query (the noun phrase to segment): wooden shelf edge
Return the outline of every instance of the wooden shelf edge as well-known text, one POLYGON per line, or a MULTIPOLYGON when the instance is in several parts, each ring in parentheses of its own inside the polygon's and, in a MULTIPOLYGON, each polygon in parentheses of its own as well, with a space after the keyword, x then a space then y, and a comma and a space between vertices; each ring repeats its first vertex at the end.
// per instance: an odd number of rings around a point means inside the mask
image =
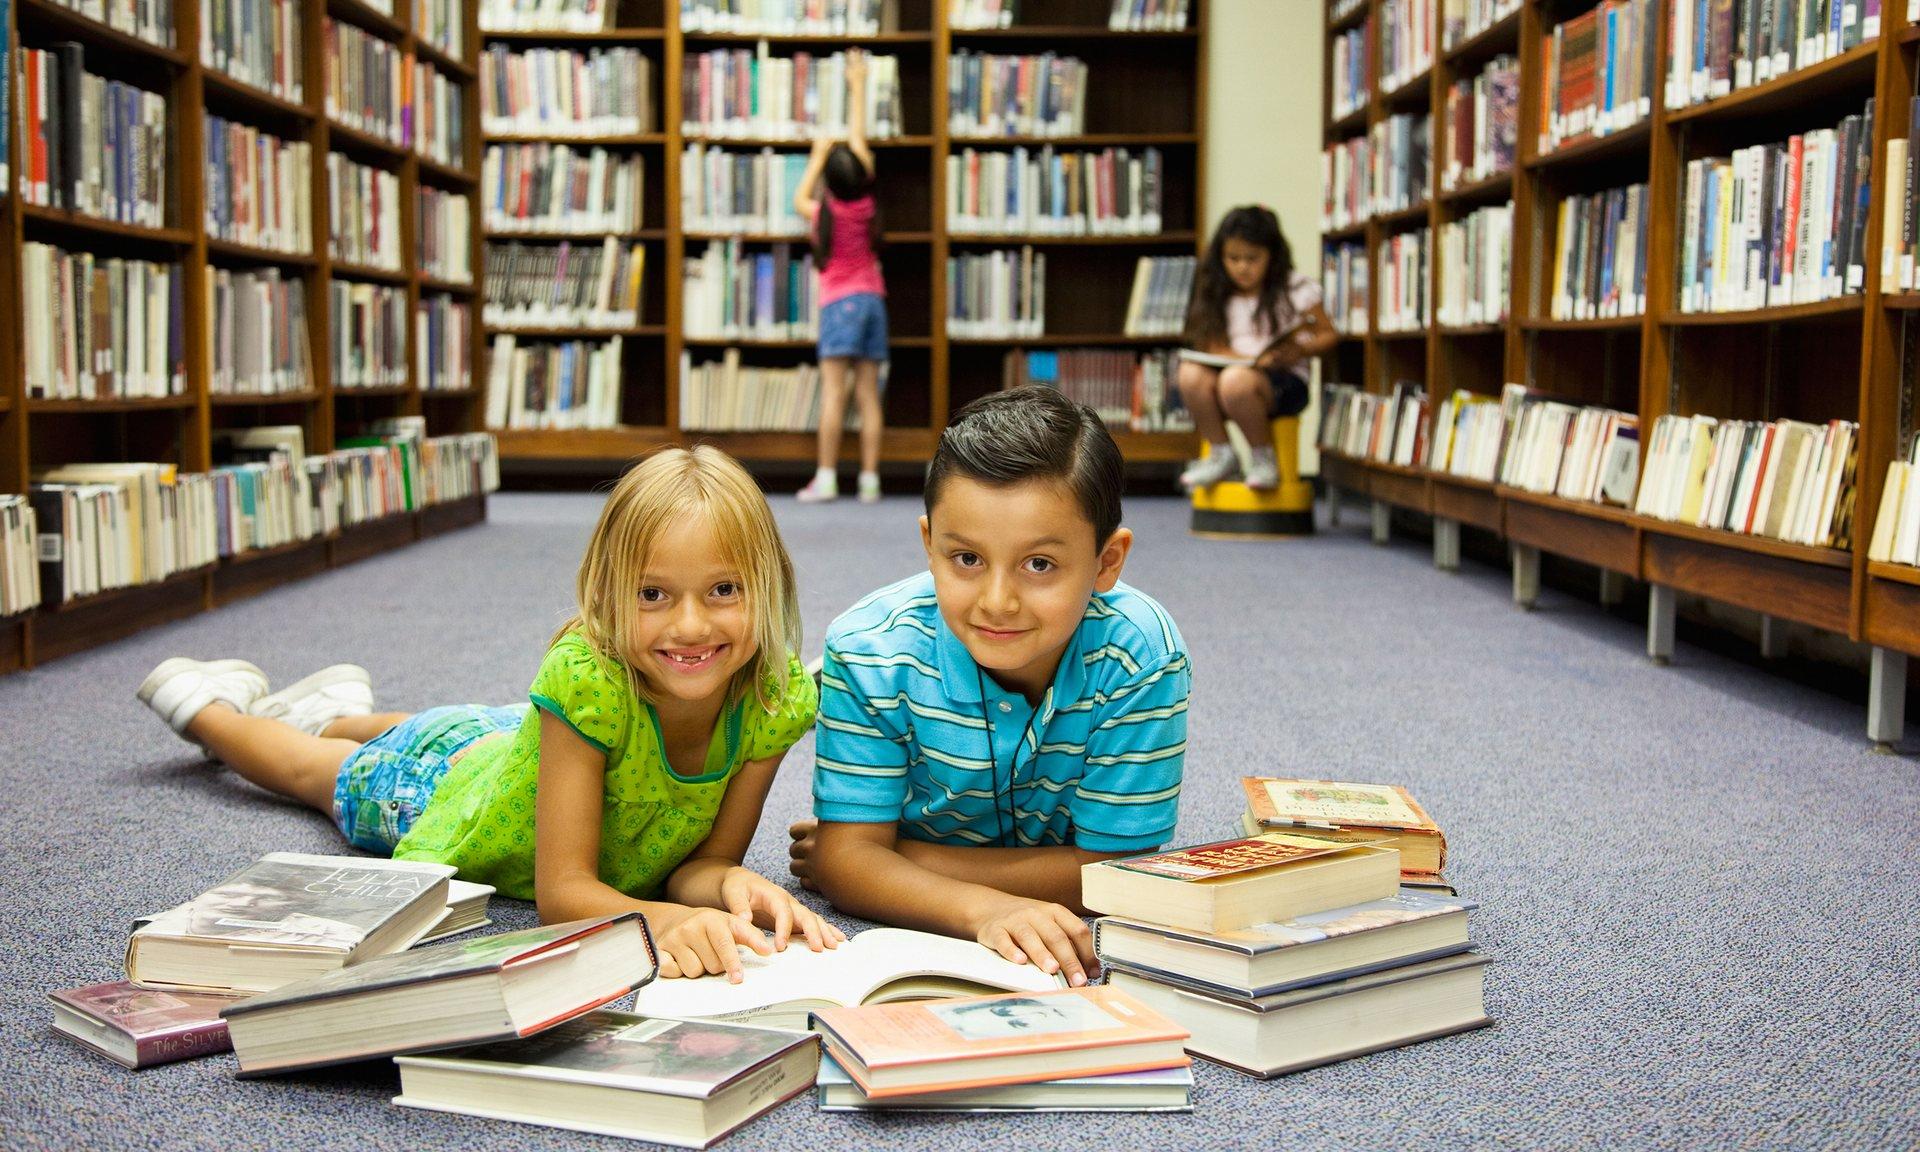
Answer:
POLYGON ((1647 533, 1697 542, 1736 551, 1767 556, 1829 568, 1850 569, 1852 565, 1852 551, 1790 543, 1772 538, 1668 521, 1648 516, 1635 516, 1640 528, 1647 533))
POLYGON ((193 242, 193 236, 184 229, 172 227, 157 228, 117 222, 75 211, 23 202, 19 205, 23 219, 90 233, 101 238, 122 239, 185 247, 193 242))
POLYGON ((1517 321, 1524 332, 1639 332, 1645 318, 1642 314, 1622 317, 1610 317, 1581 320, 1558 320, 1547 318, 1530 318, 1517 321))
POLYGON ((1784 110, 1803 98, 1807 90, 1837 79, 1843 82, 1852 71, 1862 71, 1870 94, 1874 66, 1879 50, 1879 41, 1877 37, 1842 53, 1760 84, 1731 92, 1727 95, 1666 112, 1666 122, 1675 125, 1696 121, 1784 110))
POLYGON ((1652 121, 1650 116, 1626 128, 1614 131, 1604 136, 1588 136, 1564 143, 1550 152, 1536 154, 1523 160, 1523 166, 1533 170, 1563 166, 1568 166, 1603 159, 1615 153, 1632 153, 1637 147, 1644 155, 1651 133, 1652 121))
POLYGON ((152 59, 176 70, 188 68, 190 61, 186 53, 178 49, 156 44, 93 19, 75 10, 49 0, 16 0, 19 15, 57 27, 62 33, 83 38, 119 51, 152 59))
POLYGON ((1863 294, 1853 294, 1822 301, 1739 311, 1685 313, 1674 311, 1661 315, 1659 322, 1667 326, 1721 326, 1765 324, 1845 316, 1864 310, 1865 298, 1863 294))
POLYGON ((267 405, 300 404, 315 402, 323 398, 322 393, 317 388, 281 393, 210 393, 209 403, 215 407, 246 407, 267 405))
MULTIPOLYGON (((1920 567, 1880 561, 1869 561, 1867 568, 1868 575, 1872 578, 1916 586, 1920 586, 1920 567)), ((1915 25, 1913 30, 1920 33, 1920 25, 1915 25)))
POLYGON ((193 408, 198 402, 193 394, 162 397, 85 399, 27 398, 26 409, 29 413, 85 413, 89 412, 110 413, 193 408))
POLYGON ((1476 60, 1483 54, 1496 55, 1507 46, 1505 40, 1513 39, 1513 47, 1518 48, 1518 34, 1524 4, 1453 46, 1442 50, 1443 60, 1450 65, 1465 60, 1476 60))
POLYGON ((425 62, 444 72, 450 73, 461 80, 470 82, 477 79, 478 72, 475 66, 454 57, 438 46, 429 41, 416 36, 413 41, 416 54, 425 62))

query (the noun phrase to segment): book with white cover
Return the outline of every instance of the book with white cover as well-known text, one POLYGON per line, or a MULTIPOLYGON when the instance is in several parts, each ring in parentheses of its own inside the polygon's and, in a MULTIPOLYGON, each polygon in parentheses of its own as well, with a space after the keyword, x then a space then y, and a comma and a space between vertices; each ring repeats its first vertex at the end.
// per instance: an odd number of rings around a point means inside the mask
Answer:
POLYGON ((912 1000, 954 998, 1001 991, 1044 991, 1065 987, 1064 977, 1048 974, 1031 964, 1014 964, 979 943, 904 929, 878 928, 856 934, 837 948, 815 953, 797 936, 785 950, 763 957, 741 948, 745 979, 733 985, 722 975, 659 982, 640 991, 633 1009, 642 1015, 677 1019, 713 1019, 800 1031, 806 1030, 808 1013, 821 1009, 912 1000))

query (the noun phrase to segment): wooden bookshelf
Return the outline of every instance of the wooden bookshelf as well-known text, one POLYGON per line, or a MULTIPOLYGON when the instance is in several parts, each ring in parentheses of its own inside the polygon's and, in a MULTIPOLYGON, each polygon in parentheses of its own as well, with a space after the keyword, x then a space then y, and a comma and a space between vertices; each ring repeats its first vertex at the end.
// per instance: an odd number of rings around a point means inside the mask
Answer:
MULTIPOLYGON (((478 214, 469 238, 473 285, 441 286, 415 268, 415 192, 423 178, 432 186, 467 192, 476 184, 481 151, 476 70, 413 35, 411 0, 397 0, 391 17, 355 0, 311 0, 301 10, 303 100, 287 100, 224 74, 200 60, 201 3, 176 3, 173 48, 148 43, 48 0, 16 0, 6 21, 11 44, 42 48, 67 40, 83 45, 88 70, 126 80, 166 97, 171 150, 165 227, 136 227, 24 202, 19 193, 22 142, 9 138, 9 177, 0 191, 0 355, 16 368, 0 382, 0 492, 24 492, 37 468, 87 461, 162 461, 196 473, 212 467, 215 431, 268 423, 301 425, 310 451, 324 451, 371 419, 424 414, 433 435, 478 429, 479 390, 421 393, 408 332, 406 385, 384 389, 335 389, 328 357, 328 286, 336 279, 367 279, 406 289, 409 322, 424 293, 478 294, 482 270, 478 214), (91 252, 176 262, 183 283, 186 389, 182 395, 150 399, 63 400, 25 397, 22 297, 21 245, 34 240, 91 252), (450 166, 329 121, 324 112, 325 68, 322 23, 325 16, 358 25, 463 84, 464 154, 450 166), (211 114, 311 145, 313 250, 293 253, 256 248, 208 236, 205 226, 205 121, 211 114), (312 387, 275 395, 212 395, 208 312, 203 285, 209 268, 277 268, 304 283, 312 387), (330 149, 399 176, 402 263, 398 271, 356 268, 329 257, 325 161, 330 149)), ((0 620, 0 672, 22 668, 232 601, 484 516, 484 496, 387 518, 377 533, 348 532, 235 556, 161 581, 52 605, 0 620)), ((470 359, 475 374, 484 373, 477 309, 470 359)), ((478 45, 477 6, 468 5, 464 43, 478 45)), ((19 53, 8 49, 6 83, 17 83, 19 53)))
MULTIPOLYGON (((1510 201, 1515 206, 1507 324, 1350 338, 1324 361, 1325 376, 1382 392, 1402 378, 1426 384, 1434 407, 1457 387, 1491 395, 1511 380, 1567 398, 1637 413, 1644 438, 1660 415, 1701 413, 1732 419, 1854 420, 1860 424, 1852 549, 1814 548, 1639 516, 1625 511, 1322 451, 1322 476, 1329 485, 1373 501, 1375 538, 1385 538, 1393 509, 1433 518, 1436 561, 1457 564, 1461 524, 1506 541, 1514 556, 1516 600, 1531 602, 1542 552, 1597 567, 1606 598, 1612 576, 1646 581, 1650 589, 1649 654, 1661 660, 1671 653, 1674 596, 1685 594, 1749 609, 1768 621, 1793 621, 1874 647, 1869 735, 1886 743, 1900 736, 1906 654, 1920 654, 1920 570, 1866 562, 1885 469, 1914 435, 1914 377, 1920 370, 1920 293, 1883 293, 1879 277, 1885 145, 1906 136, 1920 34, 1900 4, 1881 6, 1881 35, 1819 63, 1705 103, 1669 110, 1662 99, 1671 2, 1658 5, 1656 74, 1649 118, 1623 130, 1538 151, 1544 49, 1557 25, 1595 6, 1588 0, 1523 0, 1519 10, 1450 47, 1435 28, 1436 62, 1423 79, 1373 96, 1361 111, 1332 120, 1329 83, 1323 102, 1326 144, 1351 138, 1398 110, 1444 110, 1447 88, 1503 52, 1520 58, 1519 141, 1514 172, 1447 191, 1439 185, 1448 126, 1436 115, 1432 193, 1424 207, 1325 234, 1323 242, 1364 243, 1370 266, 1388 235, 1424 224, 1436 236, 1428 293, 1430 321, 1439 286, 1437 231, 1478 207, 1510 201), (1876 107, 1864 292, 1834 300, 1729 313, 1681 313, 1677 307, 1679 216, 1687 161, 1837 123, 1872 97, 1876 107), (1646 316, 1557 321, 1547 314, 1555 214, 1564 196, 1647 182, 1651 201, 1646 316)), ((1376 0, 1328 27, 1322 47, 1330 63, 1333 35, 1382 16, 1376 0)))
MULTIPOLYGON (((682 131, 680 75, 687 54, 766 42, 775 53, 830 52, 856 45, 899 57, 906 135, 872 141, 881 171, 877 191, 889 230, 882 258, 887 280, 892 364, 884 401, 888 426, 882 459, 900 464, 925 461, 953 410, 1000 386, 1003 356, 1011 349, 1034 347, 1167 347, 1175 339, 1124 336, 1121 322, 1138 257, 1197 251, 1205 236, 1203 171, 1206 1, 1194 0, 1187 31, 1115 32, 1106 27, 1111 0, 1023 0, 1021 26, 990 31, 949 28, 946 0, 898 0, 898 31, 870 36, 683 34, 673 0, 616 0, 615 29, 595 33, 482 32, 482 47, 495 40, 519 49, 637 45, 653 62, 659 123, 645 155, 646 199, 642 231, 648 261, 639 329, 623 343, 622 426, 593 431, 500 430, 502 466, 521 472, 561 470, 611 474, 635 455, 663 444, 698 441, 722 445, 755 465, 788 466, 812 463, 813 435, 686 432, 679 428, 679 361, 684 350, 702 362, 738 347, 750 363, 785 366, 812 361, 816 342, 686 338, 682 321, 682 260, 714 240, 805 245, 806 238, 690 230, 680 220, 680 155, 695 142, 733 149, 806 150, 811 140, 692 136, 682 131), (1160 148, 1166 161, 1162 233, 1148 236, 986 236, 951 232, 944 211, 946 158, 962 148, 999 149, 1044 144, 1060 149, 1160 148), (1057 52, 1086 60, 1089 73, 1086 133, 1069 137, 962 137, 948 132, 947 61, 960 49, 998 53, 1057 52), (1048 252, 1047 336, 1029 339, 961 340, 946 333, 945 265, 951 252, 1025 245, 1048 252)), ((1129 463, 1160 468, 1191 453, 1190 434, 1130 434, 1118 437, 1129 463)), ((502 232, 484 237, 496 242, 599 241, 606 233, 559 235, 502 232)), ((595 340, 596 333, 499 326, 485 331, 595 340)), ((560 136, 486 136, 486 143, 564 141, 560 136)), ((849 436, 842 455, 853 458, 858 442, 849 436)))

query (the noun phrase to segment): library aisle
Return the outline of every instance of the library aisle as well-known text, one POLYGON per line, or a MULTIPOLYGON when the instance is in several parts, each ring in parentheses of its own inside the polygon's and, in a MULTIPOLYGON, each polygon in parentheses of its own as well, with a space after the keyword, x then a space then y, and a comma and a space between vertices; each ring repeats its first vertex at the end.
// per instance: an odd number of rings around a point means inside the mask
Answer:
MULTIPOLYGON (((1196 656, 1190 744, 1178 842, 1223 837, 1242 806, 1237 777, 1250 770, 1404 782, 1449 832, 1452 880, 1479 905, 1472 930, 1494 955, 1487 990, 1496 1027, 1261 1083, 1200 1064, 1192 1115, 865 1116, 817 1114, 808 1094, 729 1137, 726 1148, 1221 1148, 1271 1144, 1283 1126, 1286 1148, 1902 1147, 1920 1122, 1920 1073, 1910 1053, 1920 907, 1912 874, 1914 760, 1871 754, 1857 737, 1858 703, 1699 650, 1666 670, 1645 661, 1638 624, 1547 588, 1526 627, 1516 627, 1504 575, 1484 565, 1444 575, 1411 542, 1378 549, 1350 525, 1306 543, 1197 543, 1186 536, 1184 502, 1141 497, 1126 506, 1139 541, 1125 575, 1166 605, 1196 656)), ((384 708, 521 698, 566 599, 598 502, 589 495, 498 495, 486 523, 0 680, 0 730, 11 735, 8 802, 0 807, 0 897, 15 945, 0 953, 0 1030, 9 1072, 0 1117, 9 1147, 115 1149, 258 1146, 459 1149, 497 1145, 627 1149, 635 1144, 393 1108, 394 1069, 382 1062, 270 1080, 235 1081, 227 1056, 130 1074, 51 1035, 39 990, 88 982, 115 968, 130 919, 178 898, 177 876, 222 873, 270 850, 339 851, 339 835, 319 816, 267 797, 187 753, 133 698, 132 685, 165 655, 250 655, 278 679, 339 659, 365 661, 384 708)), ((872 508, 775 504, 802 585, 807 655, 816 654, 829 619, 878 581, 923 565, 910 498, 872 508)), ((783 877, 787 821, 805 814, 813 757, 810 737, 783 764, 747 865, 783 877)), ((521 928, 533 909, 496 899, 497 924, 521 928)))

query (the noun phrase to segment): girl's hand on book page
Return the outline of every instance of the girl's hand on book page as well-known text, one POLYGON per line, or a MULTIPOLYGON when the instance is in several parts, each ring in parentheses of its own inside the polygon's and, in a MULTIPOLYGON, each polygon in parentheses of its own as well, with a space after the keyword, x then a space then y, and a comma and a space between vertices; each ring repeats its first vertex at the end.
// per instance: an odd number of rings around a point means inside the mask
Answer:
POLYGON ((746 921, 719 909, 687 909, 685 915, 665 921, 665 930, 655 937, 662 976, 666 978, 693 978, 709 974, 725 974, 730 982, 739 983, 743 977, 743 968, 736 945, 745 946, 758 955, 770 955, 773 949, 766 936, 746 921))
POLYGON ((812 952, 835 947, 846 937, 798 901, 788 892, 768 879, 744 867, 736 867, 728 870, 721 883, 720 897, 727 910, 744 921, 772 929, 774 950, 781 951, 785 949, 795 929, 799 929, 812 952))
POLYGON ((1063 973, 1072 987, 1087 985, 1090 972, 1097 972, 1090 930, 1081 918, 1062 905, 1016 897, 1007 897, 1004 903, 994 906, 983 921, 975 939, 1015 963, 1033 963, 1048 974, 1063 973))

